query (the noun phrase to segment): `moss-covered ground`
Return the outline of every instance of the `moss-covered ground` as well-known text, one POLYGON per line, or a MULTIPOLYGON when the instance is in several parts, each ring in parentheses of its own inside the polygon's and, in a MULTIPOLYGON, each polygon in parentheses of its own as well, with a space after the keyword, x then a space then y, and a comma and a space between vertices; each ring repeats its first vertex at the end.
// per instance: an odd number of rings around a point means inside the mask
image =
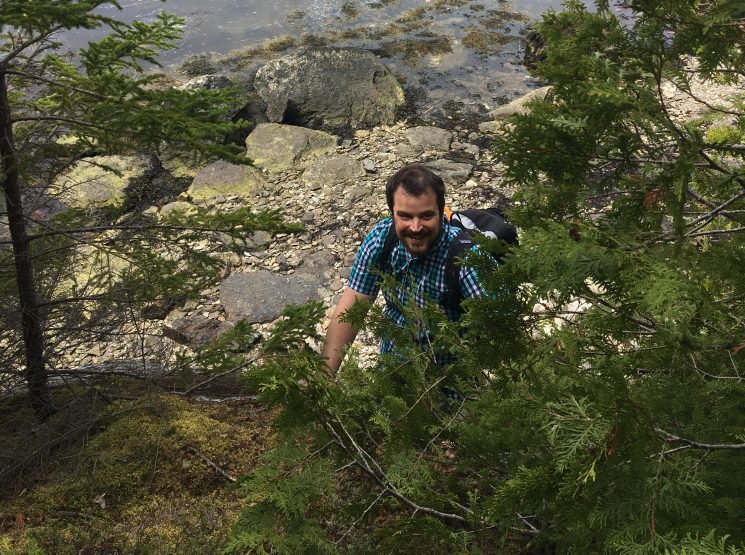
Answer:
POLYGON ((4 424, 0 437, 0 553, 51 553, 60 554, 137 553, 180 554, 220 552, 227 535, 245 501, 240 486, 240 477, 252 474, 260 455, 270 446, 272 413, 246 400, 236 404, 194 402, 173 395, 153 393, 126 400, 106 400, 94 392, 76 392, 48 422, 38 425, 24 402, 5 402, 0 408, 4 424))

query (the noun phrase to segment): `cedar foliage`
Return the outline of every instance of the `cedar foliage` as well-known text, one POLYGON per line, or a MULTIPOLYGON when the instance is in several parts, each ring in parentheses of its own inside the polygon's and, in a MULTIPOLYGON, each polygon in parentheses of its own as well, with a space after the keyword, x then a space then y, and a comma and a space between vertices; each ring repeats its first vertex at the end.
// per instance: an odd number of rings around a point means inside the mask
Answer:
POLYGON ((119 4, 111 0, 4 0, 0 5, 0 134, 2 219, 10 234, 0 251, 0 300, 4 308, 0 338, 2 368, 0 387, 13 390, 24 376, 37 417, 43 420, 55 411, 47 385, 50 373, 61 369, 64 353, 73 348, 118 337, 121 333, 144 328, 139 314, 147 303, 165 305, 184 299, 217 282, 217 270, 223 263, 195 244, 217 230, 239 238, 258 229, 285 229, 276 211, 243 209, 229 214, 211 214, 201 209, 190 215, 176 213, 159 222, 140 213, 156 199, 167 203, 187 187, 160 164, 164 150, 193 163, 219 158, 242 164, 250 163, 238 145, 224 143, 224 138, 246 122, 230 122, 230 109, 236 105, 236 90, 182 90, 169 86, 163 75, 146 69, 157 65, 158 53, 176 46, 184 21, 164 12, 151 22, 126 23, 97 13, 96 7, 119 4), (99 155, 148 154, 151 167, 140 182, 131 179, 122 208, 68 210, 50 219, 44 216, 60 193, 50 187, 61 174, 82 161, 101 165, 99 155), (58 39, 59 32, 106 27, 110 34, 71 55, 58 39))
MULTIPOLYGON (((282 405, 277 449, 268 454, 266 468, 246 482, 250 503, 233 532, 227 551, 265 553, 369 552, 472 553, 745 553, 745 489, 740 473, 745 461, 744 362, 745 182, 745 103, 733 97, 731 107, 710 106, 707 118, 686 122, 675 119, 663 92, 667 82, 695 99, 695 80, 736 83, 745 77, 745 9, 740 1, 644 0, 628 3, 634 17, 622 23, 603 1, 590 13, 579 1, 566 2, 564 11, 546 13, 538 27, 547 44, 547 58, 536 71, 554 86, 552 101, 535 102, 530 113, 514 116, 494 151, 505 161, 508 179, 518 190, 510 217, 521 227, 521 241, 497 268, 487 253, 502 247, 484 242, 475 263, 492 296, 472 302, 460 326, 448 323, 435 307, 404 307, 412 329, 395 331, 374 306, 364 324, 379 336, 396 335, 398 355, 380 360, 376 368, 362 368, 357 357, 349 356, 335 383, 325 380, 318 355, 301 338, 304 330, 312 340, 314 318, 297 312, 291 331, 296 350, 254 372, 267 402, 282 405), (438 369, 433 355, 445 347, 459 362, 438 369), (422 324, 434 332, 425 350, 412 339, 422 324)), ((361 313, 353 308, 348 319, 361 324, 361 313)))

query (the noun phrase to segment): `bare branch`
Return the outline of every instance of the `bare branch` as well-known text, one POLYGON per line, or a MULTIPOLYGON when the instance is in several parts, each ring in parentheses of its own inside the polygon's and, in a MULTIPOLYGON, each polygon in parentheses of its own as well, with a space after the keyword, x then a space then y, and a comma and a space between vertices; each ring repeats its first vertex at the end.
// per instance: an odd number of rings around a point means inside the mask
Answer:
POLYGON ((735 444, 711 444, 699 442, 677 436, 659 428, 655 428, 655 430, 661 437, 667 441, 683 443, 691 448, 710 450, 736 450, 745 449, 745 443, 735 444))
POLYGON ((383 490, 377 497, 365 510, 359 518, 354 522, 352 524, 336 542, 334 542, 334 545, 339 545, 342 541, 367 514, 377 503, 385 494, 387 490, 383 490))
POLYGON ((233 483, 237 482, 237 479, 228 473, 207 457, 193 446, 185 446, 184 451, 195 455, 212 468, 222 476, 228 481, 233 483))
POLYGON ((187 389, 180 395, 188 396, 194 391, 201 388, 210 383, 220 378, 237 372, 245 368, 256 361, 260 357, 256 356, 242 364, 236 367, 231 369, 212 376, 208 379, 187 389))

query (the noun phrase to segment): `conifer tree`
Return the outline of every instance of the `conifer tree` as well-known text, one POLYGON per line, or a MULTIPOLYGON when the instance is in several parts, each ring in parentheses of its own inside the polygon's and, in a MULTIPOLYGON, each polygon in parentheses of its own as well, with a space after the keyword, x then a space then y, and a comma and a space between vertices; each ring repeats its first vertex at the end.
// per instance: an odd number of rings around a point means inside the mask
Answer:
MULTIPOLYGON (((630 18, 623 22, 603 1, 591 12, 579 1, 566 2, 563 12, 547 12, 538 26, 548 54, 536 71, 554 87, 550 99, 533 103, 530 112, 512 117, 494 151, 506 164, 508 181, 518 190, 510 216, 520 227, 520 242, 497 267, 492 256, 504 248, 484 240, 480 253, 470 257, 492 295, 472 302, 460 326, 451 325, 436 308, 401 307, 414 327, 423 323, 437 333, 424 353, 407 332, 394 329, 374 306, 364 324, 378 336, 395 334, 398 353, 364 369, 354 356, 348 358, 334 384, 324 379, 322 362, 308 345, 298 344, 298 329, 311 336, 312 324, 298 315, 291 336, 298 347, 279 364, 276 360, 254 373, 268 401, 281 405, 279 447, 267 455, 268 466, 247 482, 250 502, 227 548, 263 553, 321 552, 544 553, 745 553, 745 492, 740 470, 745 462, 745 358, 745 281, 745 103, 734 94, 726 105, 697 97, 700 81, 737 84, 745 78, 745 10, 741 1, 643 0, 626 3, 630 18), (689 122, 674 113, 670 90, 704 107, 706 114, 689 122), (445 347, 458 361, 440 369, 433 356, 445 347)), ((360 313, 351 309, 348 319, 361 324, 360 313)))
POLYGON ((2 336, 5 353, 12 352, 3 365, 10 374, 23 365, 34 409, 42 420, 54 410, 47 389, 47 370, 54 357, 54 346, 65 341, 73 345, 103 339, 127 312, 136 313, 143 302, 181 295, 205 286, 216 263, 190 246, 196 235, 216 228, 246 234, 259 227, 277 228, 278 216, 271 211, 255 214, 245 210, 211 219, 201 212, 157 224, 120 210, 112 213, 70 210, 49 221, 23 207, 30 197, 53 194, 48 186, 75 163, 97 155, 146 153, 160 172, 159 152, 166 147, 193 161, 220 157, 238 163, 249 163, 237 145, 224 144, 223 137, 238 127, 227 117, 235 91, 179 90, 161 83, 161 76, 144 68, 157 66, 157 53, 175 46, 184 21, 164 13, 150 23, 126 23, 100 14, 95 9, 107 5, 119 7, 115 0, 4 0, 0 5, 0 180, 12 251, 1 250, 3 305, 9 308, 2 336), (76 53, 66 53, 58 33, 106 27, 110 34, 76 53), (75 279, 75 272, 88 265, 91 269, 84 284, 75 279), (17 359, 11 347, 22 339, 22 357, 17 359), (167 253, 161 248, 165 240, 172 241, 167 253))

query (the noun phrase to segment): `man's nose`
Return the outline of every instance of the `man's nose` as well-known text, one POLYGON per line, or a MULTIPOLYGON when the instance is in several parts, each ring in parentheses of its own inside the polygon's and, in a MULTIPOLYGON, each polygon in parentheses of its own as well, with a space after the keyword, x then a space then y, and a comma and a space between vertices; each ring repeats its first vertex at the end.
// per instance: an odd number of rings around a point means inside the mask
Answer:
POLYGON ((418 218, 413 218, 410 227, 411 231, 415 233, 421 230, 422 226, 422 221, 418 218))

